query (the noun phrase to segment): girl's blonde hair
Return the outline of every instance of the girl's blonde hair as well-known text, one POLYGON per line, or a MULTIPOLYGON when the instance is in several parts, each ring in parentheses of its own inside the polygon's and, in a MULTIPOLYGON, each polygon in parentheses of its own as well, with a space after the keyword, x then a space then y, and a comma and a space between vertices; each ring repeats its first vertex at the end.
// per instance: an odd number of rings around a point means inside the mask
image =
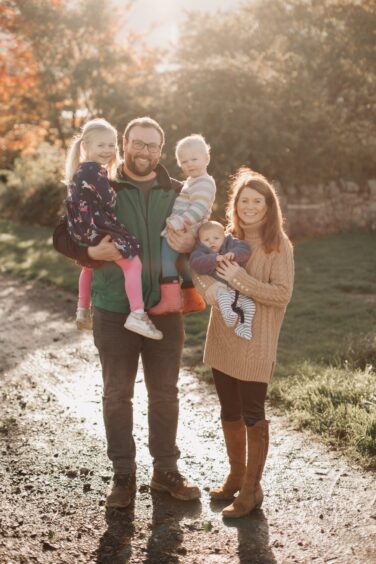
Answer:
POLYGON ((244 232, 241 226, 237 210, 237 205, 242 192, 245 188, 249 188, 253 189, 265 197, 267 209, 265 219, 261 227, 261 235, 264 251, 268 254, 274 251, 278 251, 283 238, 286 236, 283 226, 283 221, 282 214, 278 197, 274 188, 263 175, 253 171, 247 167, 241 167, 235 174, 232 179, 230 186, 230 196, 226 211, 226 217, 228 221, 227 233, 230 233, 240 239, 244 239, 244 232))
POLYGON ((82 149, 81 145, 83 141, 88 141, 96 133, 105 131, 112 132, 115 137, 116 149, 114 157, 109 162, 107 166, 110 179, 114 177, 120 161, 120 158, 117 145, 117 130, 108 122, 104 119, 100 118, 96 118, 85 123, 81 130, 81 133, 73 138, 71 145, 68 152, 65 167, 65 183, 69 184, 80 165, 82 154, 82 149))
POLYGON ((180 167, 180 157, 181 151, 187 148, 192 147, 198 148, 204 154, 210 157, 210 146, 202 135, 198 134, 193 134, 178 141, 176 146, 175 153, 176 159, 180 167))

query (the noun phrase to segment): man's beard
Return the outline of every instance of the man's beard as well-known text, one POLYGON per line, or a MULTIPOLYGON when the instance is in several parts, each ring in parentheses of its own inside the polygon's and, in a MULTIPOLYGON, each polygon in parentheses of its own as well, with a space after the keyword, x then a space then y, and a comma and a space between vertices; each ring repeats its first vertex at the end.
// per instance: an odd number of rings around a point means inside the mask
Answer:
POLYGON ((149 166, 143 169, 139 169, 135 161, 135 157, 129 153, 125 153, 125 162, 126 166, 132 173, 141 177, 147 176, 153 171, 154 171, 158 163, 158 158, 154 158, 149 159, 149 166))

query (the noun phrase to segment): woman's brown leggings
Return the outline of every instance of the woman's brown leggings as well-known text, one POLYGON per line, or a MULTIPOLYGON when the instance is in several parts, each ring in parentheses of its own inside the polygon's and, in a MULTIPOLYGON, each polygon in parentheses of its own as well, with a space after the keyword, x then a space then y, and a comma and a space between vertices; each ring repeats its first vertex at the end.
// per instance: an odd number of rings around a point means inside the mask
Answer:
POLYGON ((267 383, 239 380, 213 368, 212 371, 215 384, 221 407, 221 418, 226 421, 236 421, 243 417, 245 423, 248 427, 254 425, 257 421, 265 419, 265 403, 267 391, 267 383))

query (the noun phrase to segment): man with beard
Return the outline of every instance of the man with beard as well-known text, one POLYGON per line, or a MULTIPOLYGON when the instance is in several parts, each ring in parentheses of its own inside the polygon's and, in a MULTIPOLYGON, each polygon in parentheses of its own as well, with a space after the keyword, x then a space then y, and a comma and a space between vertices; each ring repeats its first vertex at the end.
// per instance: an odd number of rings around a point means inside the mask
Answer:
MULTIPOLYGON (((92 286, 93 325, 94 341, 99 353, 103 378, 103 411, 107 442, 107 452, 113 466, 114 474, 113 486, 107 497, 107 507, 127 507, 136 493, 136 451, 133 436, 133 393, 139 358, 141 354, 148 397, 149 448, 153 461, 152 489, 169 492, 173 497, 183 500, 197 499, 200 495, 199 488, 188 483, 178 470, 177 463, 180 453, 176 445, 176 437, 178 418, 178 396, 177 383, 184 333, 181 313, 153 317, 154 325, 165 335, 161 341, 148 339, 124 328, 124 323, 130 310, 124 287, 122 271, 112 262, 119 258, 119 252, 107 235, 97 246, 86 248, 78 246, 70 239, 64 218, 54 232, 54 246, 57 251, 76 260, 82 265, 101 267, 95 269, 92 286)), ((160 234, 171 211, 176 197, 181 189, 181 183, 171 178, 159 161, 164 141, 164 132, 158 123, 149 117, 133 119, 125 129, 123 140, 124 160, 112 185, 117 194, 116 217, 141 243, 143 294, 146 310, 159 302, 160 295, 159 279, 161 270, 160 234)), ((190 252, 194 245, 194 237, 188 232, 169 233, 169 244, 180 253, 190 252)))

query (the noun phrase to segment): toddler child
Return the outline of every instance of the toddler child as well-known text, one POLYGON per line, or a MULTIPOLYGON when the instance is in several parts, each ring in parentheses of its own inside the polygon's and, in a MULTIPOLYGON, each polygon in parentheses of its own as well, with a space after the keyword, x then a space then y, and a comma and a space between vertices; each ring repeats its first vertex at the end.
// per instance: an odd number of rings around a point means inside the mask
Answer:
POLYGON ((171 215, 166 220, 167 227, 162 232, 162 247, 161 251, 162 263, 161 296, 160 302, 148 311, 153 314, 163 314, 175 311, 181 311, 183 306, 183 314, 192 311, 199 311, 205 308, 205 303, 193 287, 186 257, 182 255, 179 261, 179 271, 183 280, 182 284, 184 304, 181 303, 179 276, 176 263, 180 255, 170 247, 167 241, 167 230, 179 231, 189 229, 196 237, 199 226, 209 218, 215 197, 216 187, 213 177, 206 172, 210 159, 210 148, 202 135, 194 134, 182 139, 177 143, 175 155, 178 163, 186 177, 181 191, 174 204, 171 215))
MULTIPOLYGON (((93 119, 85 124, 80 135, 74 139, 67 156, 66 167, 66 180, 68 192, 66 203, 68 228, 70 235, 75 242, 83 246, 96 246, 105 235, 109 235, 122 256, 116 263, 122 269, 125 280, 125 291, 129 300, 131 312, 127 318, 124 327, 129 330, 158 341, 164 336, 156 328, 144 310, 141 279, 142 264, 139 257, 140 244, 116 218, 114 211, 116 200, 116 195, 108 180, 108 170, 111 175, 115 172, 118 161, 117 134, 116 129, 103 119, 93 119)), ((76 321, 76 325, 80 330, 93 328, 90 314, 92 269, 84 267, 81 272, 79 280, 79 294, 76 321)))
MULTIPOLYGON (((226 236, 224 228, 218 221, 208 221, 200 226, 198 233, 199 240, 189 259, 191 269, 200 274, 206 274, 224 282, 216 273, 216 267, 218 263, 226 259, 236 262, 241 265, 245 264, 251 256, 250 246, 243 240, 236 239, 231 235, 226 236)), ((250 340, 252 336, 252 322, 255 311, 255 304, 253 300, 230 288, 219 287, 217 291, 217 302, 226 326, 232 327, 236 325, 235 332, 238 336, 250 340)))

